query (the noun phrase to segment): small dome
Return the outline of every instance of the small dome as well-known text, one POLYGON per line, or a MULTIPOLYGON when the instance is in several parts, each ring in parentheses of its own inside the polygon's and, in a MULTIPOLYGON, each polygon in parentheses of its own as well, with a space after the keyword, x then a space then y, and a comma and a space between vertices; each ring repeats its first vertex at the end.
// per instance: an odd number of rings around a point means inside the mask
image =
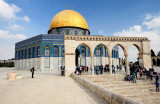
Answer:
POLYGON ((79 13, 73 10, 64 10, 55 15, 51 22, 49 31, 52 29, 62 27, 76 27, 89 30, 87 22, 83 16, 79 13))

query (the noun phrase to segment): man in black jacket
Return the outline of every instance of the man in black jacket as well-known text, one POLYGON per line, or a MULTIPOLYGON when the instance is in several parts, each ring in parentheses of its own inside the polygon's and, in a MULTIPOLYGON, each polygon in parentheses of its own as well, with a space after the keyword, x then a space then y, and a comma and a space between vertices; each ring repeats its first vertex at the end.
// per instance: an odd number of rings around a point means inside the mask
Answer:
POLYGON ((33 65, 33 68, 31 70, 32 74, 32 78, 34 78, 34 72, 35 70, 33 65))

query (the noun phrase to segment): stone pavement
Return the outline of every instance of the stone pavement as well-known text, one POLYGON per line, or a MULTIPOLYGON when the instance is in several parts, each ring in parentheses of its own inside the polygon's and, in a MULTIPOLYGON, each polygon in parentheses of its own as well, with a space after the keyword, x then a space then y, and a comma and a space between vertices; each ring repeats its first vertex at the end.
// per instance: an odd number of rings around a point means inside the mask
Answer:
POLYGON ((31 77, 31 73, 28 71, 20 71, 14 70, 10 68, 0 68, 0 104, 106 104, 106 102, 102 99, 93 93, 91 92, 83 86, 70 77, 66 77, 60 76, 58 71, 55 71, 35 72, 35 78, 32 79, 31 77), (23 76, 23 79, 21 80, 8 80, 7 77, 7 73, 9 72, 17 72, 17 74, 19 74, 23 76))

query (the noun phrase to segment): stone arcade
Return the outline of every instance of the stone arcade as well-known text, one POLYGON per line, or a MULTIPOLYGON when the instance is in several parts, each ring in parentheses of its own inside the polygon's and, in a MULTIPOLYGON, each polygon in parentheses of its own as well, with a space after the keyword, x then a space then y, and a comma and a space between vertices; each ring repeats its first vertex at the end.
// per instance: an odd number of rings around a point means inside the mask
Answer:
MULTIPOLYGON (((140 65, 146 67, 148 70, 151 66, 151 62, 150 45, 150 40, 147 39, 149 38, 143 37, 113 37, 95 36, 78 36, 68 35, 70 36, 65 36, 64 40, 65 50, 65 66, 67 73, 66 71, 66 76, 70 76, 73 71, 74 73, 75 67, 72 63, 75 63, 75 49, 80 45, 85 45, 89 48, 90 52, 91 60, 91 65, 92 69, 95 69, 94 68, 94 50, 97 45, 102 45, 107 49, 109 66, 111 66, 115 63, 112 63, 112 50, 114 46, 119 45, 123 50, 125 58, 126 72, 127 75, 129 72, 128 52, 129 48, 133 45, 138 49, 139 53, 139 63, 140 65)), ((94 70, 93 70, 92 70, 92 74, 94 74, 94 70)), ((110 69, 110 73, 111 75, 111 71, 110 69)))

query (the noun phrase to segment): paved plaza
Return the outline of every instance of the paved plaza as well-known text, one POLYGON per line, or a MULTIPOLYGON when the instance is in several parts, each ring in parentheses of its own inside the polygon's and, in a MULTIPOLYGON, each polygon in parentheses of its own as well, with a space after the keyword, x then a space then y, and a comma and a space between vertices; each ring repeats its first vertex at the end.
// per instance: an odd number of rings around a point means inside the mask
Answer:
POLYGON ((47 71, 43 72, 35 71, 35 78, 32 79, 31 76, 31 72, 29 71, 20 71, 14 70, 11 68, 0 68, 0 104, 106 104, 106 102, 102 99, 96 95, 91 92, 83 86, 70 77, 66 77, 60 76, 59 72, 57 71, 47 71), (7 77, 7 73, 9 72, 17 72, 17 74, 19 74, 23 76, 23 79, 21 80, 8 80, 7 77))
MULTIPOLYGON (((12 68, 0 68, 0 104, 54 104, 106 104, 106 102, 102 99, 93 93, 75 80, 73 78, 69 77, 60 76, 60 72, 58 70, 52 71, 35 71, 35 78, 31 79, 31 72, 29 71, 23 71, 15 70, 12 68), (7 77, 7 73, 10 72, 17 72, 17 75, 20 75, 24 78, 20 80, 8 80, 7 77)), ((116 70, 116 74, 108 75, 110 74, 105 72, 103 75, 88 75, 86 74, 91 74, 91 70, 87 73, 82 73, 81 77, 115 92, 142 102, 145 104, 160 104, 160 93, 155 92, 155 88, 154 81, 146 80, 144 79, 146 78, 138 79, 136 84, 132 83, 132 81, 128 82, 123 80, 125 73, 124 69, 123 68, 121 72, 116 70)), ((159 72, 159 67, 155 67, 155 70, 159 72)))

